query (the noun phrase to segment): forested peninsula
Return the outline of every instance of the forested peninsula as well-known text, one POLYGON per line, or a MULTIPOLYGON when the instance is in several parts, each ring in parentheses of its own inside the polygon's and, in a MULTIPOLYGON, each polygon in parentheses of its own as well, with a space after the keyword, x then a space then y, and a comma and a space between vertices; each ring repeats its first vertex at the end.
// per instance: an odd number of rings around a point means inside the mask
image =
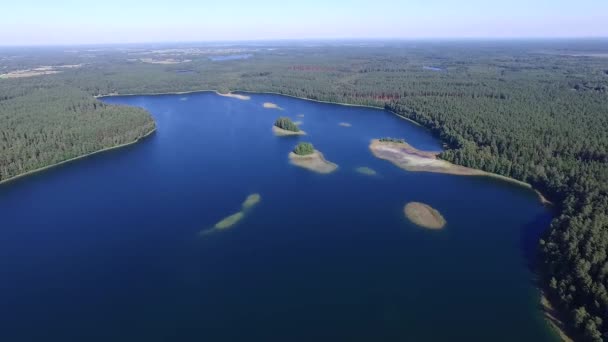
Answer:
POLYGON ((0 65, 6 73, 46 65, 83 65, 78 68, 64 68, 61 73, 21 78, 0 78, 0 180, 96 150, 136 140, 154 129, 154 123, 143 109, 105 105, 93 96, 112 94, 179 92, 213 89, 226 93, 230 91, 272 92, 315 100, 381 107, 426 126, 447 145, 440 157, 453 163, 514 178, 531 184, 556 203, 557 214, 540 243, 538 267, 542 285, 577 339, 589 341, 608 340, 608 107, 608 58, 589 56, 589 51, 606 53, 606 43, 593 41, 569 42, 452 42, 441 45, 421 42, 396 42, 384 44, 336 45, 255 48, 241 47, 239 51, 253 54, 250 59, 219 62, 210 60, 205 49, 192 47, 161 50, 141 48, 67 52, 61 49, 41 51, 34 59, 19 50, 0 51, 0 65), (150 54, 190 62, 179 64, 150 64, 140 60, 150 54))

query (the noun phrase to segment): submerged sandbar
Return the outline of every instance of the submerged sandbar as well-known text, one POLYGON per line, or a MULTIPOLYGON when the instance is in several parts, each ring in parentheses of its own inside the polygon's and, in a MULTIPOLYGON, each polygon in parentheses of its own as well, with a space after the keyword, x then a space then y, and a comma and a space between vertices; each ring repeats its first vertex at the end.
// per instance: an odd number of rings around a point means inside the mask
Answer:
POLYGON ((312 153, 304 155, 300 155, 293 152, 289 152, 289 157, 291 164, 319 173, 326 174, 333 172, 338 168, 338 165, 327 160, 326 160, 321 152, 315 149, 312 153))
POLYGON ((362 166, 363 167, 358 167, 354 170, 357 172, 364 175, 373 176, 377 175, 377 173, 375 170, 368 167, 362 166))
POLYGON ((408 202, 404 208, 404 212, 407 218, 412 222, 417 225, 425 228, 432 229, 436 230, 441 229, 446 225, 446 221, 441 214, 437 210, 426 204, 418 202, 408 202))
POLYGON ((259 193, 256 193, 249 195, 246 199, 242 204, 242 208, 245 209, 249 209, 253 207, 258 204, 261 200, 261 196, 259 193))
POLYGON ((249 195, 241 205, 242 210, 226 217, 218 222, 211 228, 203 230, 198 235, 202 236, 208 235, 213 233, 231 228, 245 218, 246 214, 251 212, 251 209, 258 204, 261 200, 261 195, 257 193, 249 195))

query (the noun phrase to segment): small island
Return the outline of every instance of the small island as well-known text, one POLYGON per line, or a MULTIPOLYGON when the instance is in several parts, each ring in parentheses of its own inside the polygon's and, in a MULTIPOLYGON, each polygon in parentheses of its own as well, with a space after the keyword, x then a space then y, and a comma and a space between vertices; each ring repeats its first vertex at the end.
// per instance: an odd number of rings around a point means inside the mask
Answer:
POLYGON ((337 125, 344 127, 350 127, 353 126, 349 123, 345 122, 341 122, 337 125))
POLYGON ((284 109, 274 103, 269 102, 265 102, 264 104, 263 102, 263 107, 267 109, 273 109, 282 110, 284 109))
POLYGON ((312 143, 300 142, 289 155, 290 162, 294 165, 319 173, 326 174, 333 172, 338 168, 338 165, 326 160, 321 152, 314 149, 312 143))
POLYGON ((304 131, 300 130, 297 124, 293 122, 290 118, 286 117, 279 117, 275 122, 272 129, 274 134, 278 136, 286 136, 303 135, 307 134, 304 131))
POLYGON ((430 229, 437 230, 441 229, 446 225, 446 221, 441 214, 437 210, 426 204, 418 202, 408 202, 404 208, 404 212, 406 216, 410 221, 419 226, 430 229))
POLYGON ((369 147, 373 155, 378 158, 390 161, 395 165, 408 171, 412 171, 429 172, 468 176, 481 175, 490 175, 489 173, 479 170, 453 164, 437 158, 440 152, 419 150, 406 143, 403 139, 391 138, 372 139, 369 147))

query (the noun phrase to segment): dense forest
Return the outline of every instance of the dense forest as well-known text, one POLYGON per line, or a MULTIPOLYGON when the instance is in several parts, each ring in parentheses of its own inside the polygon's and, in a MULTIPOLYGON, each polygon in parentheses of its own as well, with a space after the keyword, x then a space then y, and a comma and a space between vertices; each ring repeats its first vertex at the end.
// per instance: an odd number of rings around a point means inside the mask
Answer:
POLYGON ((112 106, 102 103, 81 90, 58 85, 27 87, 10 87, 10 84, 0 82, 0 181, 40 168, 97 151, 138 140, 153 130, 156 124, 145 110, 138 108, 112 106))
POLYGON ((424 125, 445 142, 446 148, 441 157, 452 162, 515 178, 530 183, 556 203, 557 215, 539 245, 539 268, 543 284, 577 339, 588 341, 608 341, 608 129, 608 42, 604 40, 569 41, 471 42, 379 42, 285 46, 281 45, 204 48, 195 46, 108 48, 91 51, 21 50, 0 51, 0 74, 45 65, 82 64, 53 75, 0 80, 0 168, 3 178, 62 159, 137 138, 154 127, 145 112, 136 109, 103 105, 91 96, 101 94, 154 93, 214 89, 222 91, 266 91, 321 100, 383 107, 424 125), (252 54, 248 59, 218 61, 211 55, 252 54))
POLYGON ((282 129, 295 132, 299 132, 300 130, 298 127, 290 118, 286 117, 280 117, 275 121, 274 126, 276 126, 282 129))
POLYGON ((313 153, 314 152, 314 148, 312 144, 308 142, 299 142, 293 150, 294 153, 298 155, 308 155, 313 153))

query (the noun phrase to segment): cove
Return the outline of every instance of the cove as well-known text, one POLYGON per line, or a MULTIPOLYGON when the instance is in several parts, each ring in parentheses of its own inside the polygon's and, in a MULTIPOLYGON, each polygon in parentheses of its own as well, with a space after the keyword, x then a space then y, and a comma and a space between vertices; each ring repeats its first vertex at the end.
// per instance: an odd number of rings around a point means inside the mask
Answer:
POLYGON ((313 102, 271 94, 250 94, 246 101, 205 92, 176 95, 106 97, 104 102, 144 107, 157 121, 157 133, 133 145, 99 154, 0 185, 0 269, 1 341, 192 341, 433 341, 458 340, 551 341, 555 339, 539 309, 539 295, 530 266, 538 238, 551 221, 551 212, 540 204, 534 191, 489 177, 466 177, 443 174, 408 172, 370 154, 369 140, 385 136, 402 138, 420 150, 439 150, 442 144, 424 129, 383 110, 313 102), (331 174, 320 174, 289 164, 288 154, 300 140, 310 142, 339 168, 331 174), (407 202, 424 202, 441 212, 447 223, 442 230, 427 230, 410 222, 402 212, 407 202), (259 194, 263 199, 230 228, 201 237, 199 233, 238 211, 249 194, 259 194), (280 115, 296 120, 306 136, 276 137, 270 127, 280 115), (373 177, 357 171, 364 167, 374 170, 373 177), (274 103, 283 110, 264 108, 264 103, 274 103))

